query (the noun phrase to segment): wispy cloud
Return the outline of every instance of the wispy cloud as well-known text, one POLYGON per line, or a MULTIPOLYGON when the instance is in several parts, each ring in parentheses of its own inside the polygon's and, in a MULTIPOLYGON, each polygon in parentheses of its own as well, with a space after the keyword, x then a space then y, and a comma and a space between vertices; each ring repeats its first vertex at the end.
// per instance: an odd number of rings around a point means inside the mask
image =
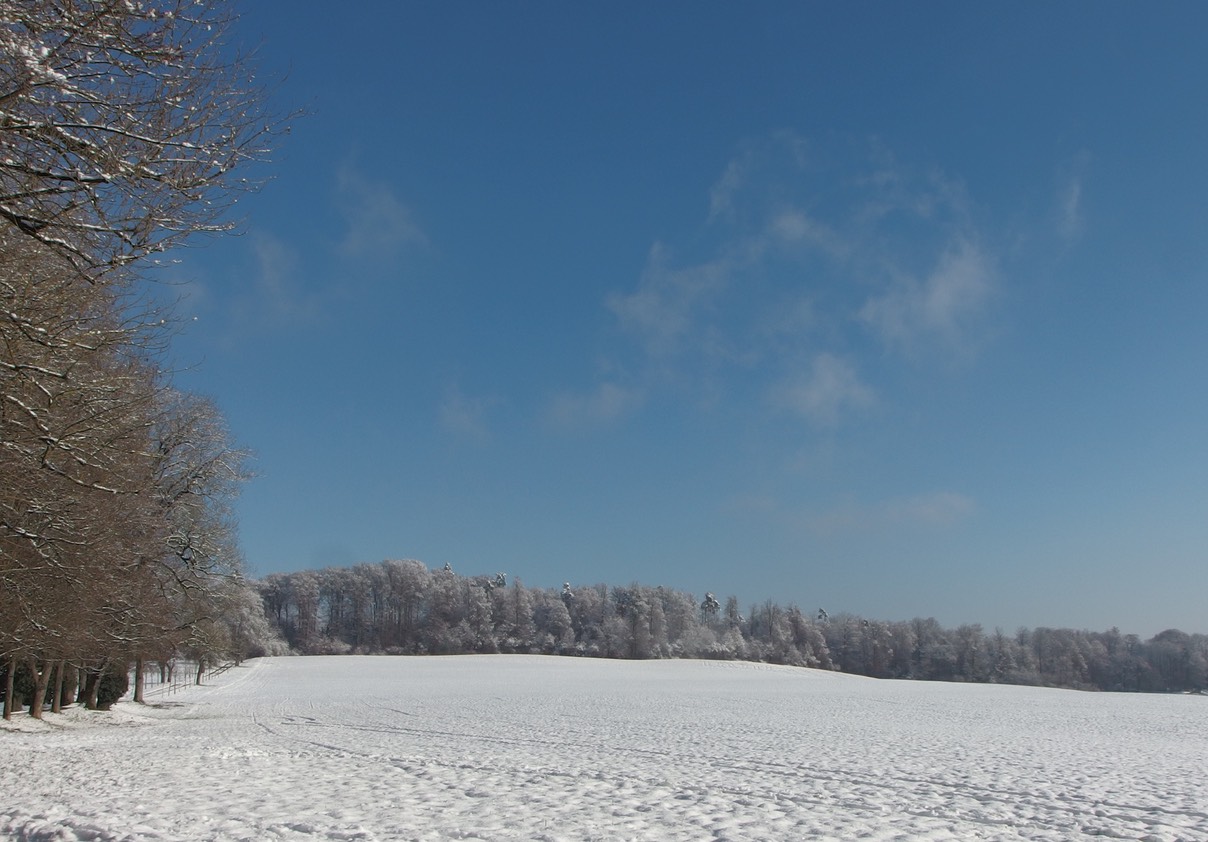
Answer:
POLYGON ((554 397, 547 408, 546 419, 553 428, 568 431, 601 426, 614 422, 628 415, 640 407, 644 401, 644 393, 637 389, 627 388, 611 382, 604 382, 586 394, 563 393, 554 397))
POLYGON ((739 158, 728 163, 722 174, 710 189, 710 200, 709 219, 714 220, 733 211, 734 196, 742 187, 746 177, 745 173, 747 162, 746 158, 739 158))
POLYGON ((1091 161, 1091 155, 1086 149, 1075 155, 1062 166, 1058 170, 1054 200, 1054 209, 1053 216, 1056 232, 1060 239, 1068 243, 1079 239, 1085 231, 1085 206, 1084 186, 1086 172, 1091 161))
POLYGON ((457 384, 450 384, 445 390, 439 408, 439 420, 443 429, 455 435, 484 444, 491 439, 491 432, 487 422, 487 411, 494 401, 491 397, 468 397, 457 384))
POLYGON ((805 514, 804 521, 807 528, 816 533, 827 534, 874 531, 899 527, 944 528, 952 526, 972 515, 977 508, 974 500, 960 493, 948 491, 937 491, 866 504, 848 500, 824 511, 805 514))
POLYGON ((299 256, 292 248, 276 237, 263 233, 256 233, 250 241, 257 268, 254 278, 254 288, 260 317, 266 317, 275 324, 307 322, 316 316, 319 308, 314 296, 306 293, 301 282, 299 256))
POLYGON ((637 289, 630 294, 613 294, 607 298, 607 308, 614 313, 623 329, 639 338, 649 353, 656 356, 665 356, 682 350, 684 342, 694 334, 700 314, 711 306, 727 287, 733 267, 732 260, 725 256, 698 265, 676 268, 670 267, 667 249, 657 242, 651 249, 646 266, 637 289))
POLYGON ((963 183, 934 168, 910 168, 877 143, 838 142, 820 148, 787 131, 747 143, 722 171, 710 190, 706 220, 683 260, 671 244, 655 243, 636 286, 611 293, 605 301, 622 332, 636 340, 640 355, 636 368, 638 383, 673 382, 681 394, 704 405, 725 399, 726 390, 749 390, 753 378, 775 404, 819 425, 835 425, 877 404, 877 385, 861 377, 859 360, 871 352, 901 357, 915 364, 927 363, 937 351, 946 359, 972 360, 983 345, 998 287, 995 256, 979 228, 963 183))
POLYGON ((902 164, 886 147, 874 143, 871 155, 872 169, 855 177, 852 184, 859 189, 854 218, 866 226, 883 226, 906 220, 926 222, 935 230, 942 231, 947 227, 968 225, 970 201, 963 183, 934 167, 920 172, 902 164))
POLYGON ((411 209, 400 200, 392 188, 385 182, 368 178, 349 164, 338 169, 336 184, 337 207, 345 221, 346 227, 339 245, 342 252, 351 257, 366 259, 379 259, 391 257, 406 245, 423 245, 428 239, 415 219, 411 209))
POLYGON ((785 339, 790 343, 809 336, 820 326, 822 318, 814 301, 808 294, 794 294, 783 299, 763 318, 756 340, 760 344, 767 342, 777 346, 785 339))
POLYGON ((844 260, 849 256, 852 246, 837 230, 795 207, 787 206, 771 217, 767 227, 767 234, 778 243, 812 247, 833 260, 844 260))
MULTIPOLYGON (((322 309, 319 297, 308 284, 300 255, 289 245, 269 233, 258 231, 241 241, 247 245, 250 264, 237 290, 228 300, 228 310, 223 316, 228 320, 224 345, 236 346, 245 334, 248 325, 253 324, 259 329, 287 329, 314 324, 321 317, 322 309)), ((208 299, 203 285, 199 302, 208 299)), ((211 302, 218 302, 217 297, 209 297, 211 302)))
POLYGON ((815 356, 807 370, 776 385, 772 391, 772 402, 819 425, 833 425, 850 412, 866 409, 875 405, 877 399, 872 389, 863 382, 853 364, 830 353, 821 353, 815 356))
POLYGON ((971 515, 977 507, 971 498, 955 492, 941 491, 892 500, 886 503, 883 508, 887 519, 893 523, 907 523, 931 526, 945 526, 953 524, 971 515))
POLYGON ((758 206, 764 201, 778 201, 779 197, 774 187, 775 181, 787 174, 797 177, 811 166, 811 147, 805 138, 795 132, 783 130, 762 138, 752 138, 744 142, 738 153, 725 167, 710 189, 708 221, 736 223, 749 218, 753 210, 764 211, 758 206))
POLYGON ((1080 176, 1072 175, 1065 179, 1058 192, 1057 201, 1057 224, 1058 232, 1063 239, 1068 241, 1076 239, 1081 235, 1084 226, 1082 204, 1082 180, 1080 176))
POLYGON ((934 269, 925 278, 902 277, 886 292, 869 299, 860 311, 860 318, 873 328, 886 344, 899 350, 914 351, 924 342, 937 341, 949 350, 967 352, 973 348, 977 338, 975 331, 994 290, 994 273, 988 258, 977 244, 966 239, 959 239, 942 252, 934 269))

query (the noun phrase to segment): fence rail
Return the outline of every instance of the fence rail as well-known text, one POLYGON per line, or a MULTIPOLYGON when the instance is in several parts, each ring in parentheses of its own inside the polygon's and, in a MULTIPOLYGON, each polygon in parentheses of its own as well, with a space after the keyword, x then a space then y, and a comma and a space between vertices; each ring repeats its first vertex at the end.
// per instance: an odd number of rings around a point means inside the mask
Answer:
MULTIPOLYGON (((187 687, 197 685, 198 663, 194 660, 174 659, 167 662, 146 661, 143 665, 144 689, 144 699, 167 696, 174 694, 187 687)), ((234 662, 225 662, 219 665, 207 667, 202 674, 204 682, 205 677, 219 675, 234 666, 234 662)), ((128 700, 133 698, 137 675, 136 667, 132 665, 129 672, 129 689, 123 698, 128 700)))

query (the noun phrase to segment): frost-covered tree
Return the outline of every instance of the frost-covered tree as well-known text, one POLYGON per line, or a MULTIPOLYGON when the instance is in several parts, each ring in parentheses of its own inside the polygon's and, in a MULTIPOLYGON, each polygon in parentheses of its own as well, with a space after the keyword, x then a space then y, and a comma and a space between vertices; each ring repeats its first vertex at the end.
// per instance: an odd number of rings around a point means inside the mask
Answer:
POLYGON ((699 647, 699 636, 695 633, 702 625, 698 612, 695 597, 691 594, 660 587, 657 591, 665 623, 665 631, 664 636, 666 648, 664 656, 678 657, 691 656, 699 647))
POLYGON ((801 612, 797 606, 793 605, 788 608, 786 616, 794 647, 801 656, 802 665, 827 669, 833 668, 825 639, 819 628, 801 612))
POLYGON ((496 639, 502 651, 520 653, 530 652, 536 644, 536 626, 533 615, 533 600, 528 590, 518 578, 509 588, 498 584, 503 580, 503 574, 499 574, 492 592, 492 598, 494 603, 495 633, 496 639))
POLYGON ((957 676, 966 681, 982 681, 988 678, 990 662, 984 651, 984 633, 980 624, 963 624, 955 630, 954 636, 957 676))
POLYGON ((240 453, 230 445, 220 418, 205 402, 174 392, 160 362, 171 314, 147 311, 132 292, 153 264, 148 258, 197 234, 227 230, 233 223, 228 211, 277 128, 248 64, 226 42, 233 16, 227 4, 182 0, 0 0, 0 391, 0 664, 25 664, 35 681, 35 716, 50 682, 67 673, 64 661, 87 667, 94 680, 131 660, 197 640, 200 628, 215 620, 222 582, 238 570, 227 500, 240 479, 240 453))
POLYGON ((1152 690, 1203 682, 1208 662, 1208 637, 1167 631, 1147 643, 1115 631, 1103 634, 1051 629, 1021 630, 1015 638, 998 631, 988 636, 974 623, 947 630, 932 618, 889 623, 841 613, 818 620, 793 605, 783 606, 771 600, 752 607, 747 618, 737 614, 735 597, 725 600, 733 619, 705 610, 692 594, 634 583, 623 587, 563 585, 560 589, 529 589, 520 581, 504 586, 495 575, 459 576, 450 569, 431 570, 418 561, 390 561, 377 565, 273 575, 258 585, 266 615, 299 652, 353 652, 353 640, 377 641, 357 651, 402 653, 529 652, 620 658, 698 657, 753 660, 852 672, 878 677, 1037 683, 1152 690), (327 638, 307 644, 298 631, 310 616, 328 617, 327 638), (1033 651, 1039 651, 1046 670, 1040 673, 1033 651), (359 588, 367 593, 363 600, 349 595, 359 588), (1098 676, 1109 676, 1116 684, 1106 687, 1098 676), (1133 676, 1121 687, 1118 676, 1133 676))
POLYGON ((228 230, 232 224, 227 211, 249 183, 247 165, 262 160, 281 123, 266 112, 266 99, 249 63, 227 44, 234 16, 229 3, 197 0, 0 0, 0 225, 58 251, 79 272, 93 280, 110 279, 112 270, 166 249, 195 233, 228 230))
POLYGON ((574 628, 564 595, 565 591, 557 596, 549 592, 532 591, 533 613, 537 644, 541 652, 548 654, 567 654, 573 652, 574 644, 574 628))

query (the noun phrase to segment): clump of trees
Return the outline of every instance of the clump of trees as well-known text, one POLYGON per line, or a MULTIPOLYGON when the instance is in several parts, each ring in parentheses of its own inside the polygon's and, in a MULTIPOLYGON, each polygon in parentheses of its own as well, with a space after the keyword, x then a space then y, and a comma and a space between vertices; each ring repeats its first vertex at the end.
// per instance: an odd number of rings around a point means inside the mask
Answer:
POLYGON ((887 622, 780 605, 770 600, 742 611, 735 596, 720 600, 710 593, 700 600, 685 592, 636 584, 623 587, 565 585, 560 589, 530 589, 503 576, 460 576, 447 567, 433 571, 419 560, 393 561, 271 575, 257 583, 268 619, 295 652, 306 654, 381 653, 396 654, 526 653, 621 658, 720 658, 814 667, 884 678, 1028 684, 1087 689, 1154 692, 1198 690, 1208 687, 1208 636, 1168 630, 1146 641, 1113 628, 1105 633, 1045 628, 987 632, 976 623, 945 629, 934 618, 887 622))
POLYGON ((278 130, 245 62, 224 43, 233 17, 224 4, 194 0, 0 0, 0 683, 6 718, 21 694, 37 717, 47 699, 56 709, 77 682, 81 699, 95 705, 107 674, 125 674, 125 663, 186 653, 200 659, 255 650, 255 636, 270 633, 242 576, 229 504, 246 474, 247 454, 234 444, 221 415, 211 401, 175 390, 162 360, 172 316, 138 294, 158 256, 193 235, 230 229, 229 208, 248 183, 241 174, 278 130))
POLYGON ((829 619, 824 628, 835 661, 841 670, 875 677, 1039 685, 1077 689, 1146 692, 1181 692, 1208 688, 1208 636, 1170 629, 1144 641, 1134 634, 1123 634, 1116 627, 1104 632, 1058 628, 1021 628, 1011 635, 999 629, 987 633, 980 624, 965 624, 952 629, 944 628, 933 618, 894 622, 873 621, 848 615, 829 619))
POLYGON ((296 652, 308 654, 373 653, 405 654, 534 653, 622 658, 707 657, 757 657, 782 663, 830 667, 826 645, 817 627, 796 608, 777 616, 773 627, 763 628, 742 618, 732 597, 724 609, 701 604, 691 594, 662 587, 597 585, 544 590, 527 588, 519 581, 508 582, 505 575, 462 576, 449 569, 433 570, 416 560, 393 560, 353 567, 271 574, 257 583, 268 619, 296 652))

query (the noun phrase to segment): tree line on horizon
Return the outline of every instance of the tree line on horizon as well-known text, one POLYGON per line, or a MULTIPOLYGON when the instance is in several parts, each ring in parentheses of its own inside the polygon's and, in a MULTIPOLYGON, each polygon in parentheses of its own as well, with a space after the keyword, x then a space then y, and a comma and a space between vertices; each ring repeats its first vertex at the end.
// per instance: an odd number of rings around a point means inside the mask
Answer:
POLYGON ((245 59, 233 55, 226 41, 234 16, 227 5, 196 0, 134 0, 120 4, 82 0, 0 0, 0 690, 7 719, 18 702, 28 702, 32 716, 76 700, 97 708, 125 690, 127 663, 185 655, 201 663, 240 655, 255 637, 269 635, 257 595, 243 579, 230 504, 247 472, 246 454, 232 442, 225 421, 212 401, 175 389, 166 353, 176 321, 171 307, 157 304, 147 284, 163 255, 197 236, 230 230, 229 208, 249 185, 243 171, 263 158, 265 143, 279 131, 245 59))
POLYGON ((433 570, 416 560, 388 560, 380 563, 271 574, 254 583, 260 594, 268 621, 295 654, 422 654, 519 653, 630 659, 677 658, 734 659, 825 669, 881 678, 1020 684, 1091 690, 1147 692, 1196 692, 1208 686, 1208 635, 1166 630, 1146 641, 1113 628, 1104 632, 1042 627, 1007 633, 970 623, 946 629, 932 617, 893 622, 802 609, 768 600, 742 611, 735 596, 722 600, 657 586, 564 585, 561 589, 529 588, 504 576, 462 576, 448 567, 433 570))

